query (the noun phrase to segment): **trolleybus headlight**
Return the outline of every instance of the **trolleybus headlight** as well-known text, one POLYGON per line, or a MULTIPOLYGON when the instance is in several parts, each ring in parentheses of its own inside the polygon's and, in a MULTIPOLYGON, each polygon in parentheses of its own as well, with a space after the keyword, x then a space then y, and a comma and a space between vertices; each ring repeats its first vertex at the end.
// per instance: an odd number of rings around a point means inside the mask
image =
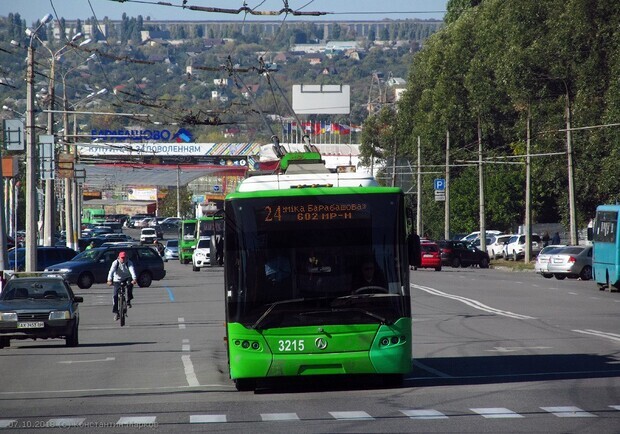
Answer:
POLYGON ((391 343, 393 344, 397 344, 399 342, 399 338, 397 336, 393 336, 391 339, 391 343))
POLYGON ((253 342, 251 346, 252 346, 252 349, 257 350, 259 349, 259 343, 257 342, 253 342))
POLYGON ((389 339, 385 337, 383 338, 382 338, 380 342, 382 344, 380 345, 387 346, 389 343, 389 339))
POLYGON ((250 347, 250 343, 249 342, 244 340, 242 343, 242 347, 246 349, 250 347))

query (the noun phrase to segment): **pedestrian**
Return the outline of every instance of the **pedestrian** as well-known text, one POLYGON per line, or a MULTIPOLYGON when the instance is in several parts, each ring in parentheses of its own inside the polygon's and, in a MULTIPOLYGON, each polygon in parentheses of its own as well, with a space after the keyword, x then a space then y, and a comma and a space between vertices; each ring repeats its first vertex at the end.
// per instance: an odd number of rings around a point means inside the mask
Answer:
POLYGON ((550 237, 548 232, 546 231, 545 231, 542 238, 543 243, 543 247, 545 247, 549 245, 550 237))
POLYGON ((562 242, 561 241, 560 237, 559 232, 555 232, 551 241, 551 244, 554 245, 558 245, 562 242))

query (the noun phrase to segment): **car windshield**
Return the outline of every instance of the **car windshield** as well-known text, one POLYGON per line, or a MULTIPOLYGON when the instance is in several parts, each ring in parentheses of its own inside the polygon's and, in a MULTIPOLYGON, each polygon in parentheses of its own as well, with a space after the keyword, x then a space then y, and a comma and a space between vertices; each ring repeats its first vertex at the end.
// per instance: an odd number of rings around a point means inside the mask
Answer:
POLYGON ((547 254, 551 254, 558 253, 564 248, 562 247, 546 246, 548 247, 545 247, 541 250, 540 255, 547 254))
POLYGON ((99 251, 95 249, 89 249, 79 254, 72 259, 72 261, 80 261, 91 262, 95 262, 99 254, 99 251))
POLYGON ((167 247, 178 247, 178 240, 168 240, 166 246, 167 247))
POLYGON ((46 299, 51 300, 67 300, 70 298, 66 288, 62 281, 55 279, 40 279, 36 280, 20 278, 16 278, 9 281, 0 295, 0 300, 6 301, 23 299, 38 300, 46 299))
POLYGON ((210 246, 210 239, 200 239, 196 248, 209 248, 210 246))

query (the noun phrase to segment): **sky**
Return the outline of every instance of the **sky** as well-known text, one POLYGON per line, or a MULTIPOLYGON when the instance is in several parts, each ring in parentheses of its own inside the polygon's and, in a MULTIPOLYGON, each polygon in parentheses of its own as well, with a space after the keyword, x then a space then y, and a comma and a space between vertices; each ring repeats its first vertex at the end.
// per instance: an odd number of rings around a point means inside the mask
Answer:
MULTIPOLYGON (((159 0, 127 0, 123 3, 111 0, 0 0, 0 16, 6 16, 10 13, 19 13, 29 26, 48 13, 67 19, 87 19, 95 15, 100 21, 105 17, 114 20, 120 20, 124 12, 130 17, 142 15, 145 20, 148 16, 153 20, 243 20, 243 14, 227 14, 185 10, 179 7, 162 6, 155 4, 159 0)), ((415 18, 420 19, 442 19, 445 11, 448 0, 326 0, 289 0, 289 7, 294 10, 308 4, 302 11, 335 12, 322 17, 306 17, 302 19, 321 20, 371 20, 415 18)), ((216 7, 230 9, 237 9, 243 6, 244 0, 187 0, 187 5, 207 7, 216 7)), ((284 7, 284 0, 245 0, 248 7, 261 10, 278 11, 284 7)), ((284 19, 284 15, 263 17, 248 15, 247 20, 267 19, 271 20, 284 19)), ((166 0, 167 3, 180 6, 184 0, 166 0)), ((287 20, 295 20, 303 18, 289 16, 287 20)))

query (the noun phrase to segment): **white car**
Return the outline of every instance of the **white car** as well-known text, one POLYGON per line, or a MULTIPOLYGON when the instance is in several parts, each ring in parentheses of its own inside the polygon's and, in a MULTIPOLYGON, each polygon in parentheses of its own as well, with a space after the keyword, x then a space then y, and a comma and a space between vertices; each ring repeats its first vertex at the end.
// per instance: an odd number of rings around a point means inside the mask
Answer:
POLYGON ((538 255, 537 260, 535 266, 535 272, 541 275, 546 278, 550 278, 553 277, 553 274, 548 272, 548 266, 552 256, 555 254, 560 252, 565 245, 548 245, 542 249, 538 255))
POLYGON ((491 242, 487 244, 487 252, 491 259, 496 259, 502 256, 504 249, 505 245, 511 237, 513 235, 507 234, 501 234, 497 235, 493 235, 491 238, 491 242))
MULTIPOLYGON (((475 231, 462 238, 461 241, 465 241, 470 243, 480 238, 480 231, 475 231)), ((485 230, 486 237, 488 238, 492 235, 498 235, 502 233, 501 231, 495 230, 485 230)))
POLYGON ((193 271, 200 271, 201 268, 210 265, 211 242, 210 237, 204 237, 199 240, 193 252, 192 257, 192 266, 193 271))
MULTIPOLYGON (((503 253, 504 258, 516 261, 524 257, 525 255, 525 234, 518 234, 510 237, 507 244, 505 246, 503 253)), ((539 235, 535 234, 532 234, 531 239, 531 252, 533 256, 537 256, 542 248, 543 243, 539 235)))
POLYGON ((157 240, 157 234, 154 228, 144 228, 141 230, 140 241, 141 243, 146 244, 151 244, 155 241, 157 240))

